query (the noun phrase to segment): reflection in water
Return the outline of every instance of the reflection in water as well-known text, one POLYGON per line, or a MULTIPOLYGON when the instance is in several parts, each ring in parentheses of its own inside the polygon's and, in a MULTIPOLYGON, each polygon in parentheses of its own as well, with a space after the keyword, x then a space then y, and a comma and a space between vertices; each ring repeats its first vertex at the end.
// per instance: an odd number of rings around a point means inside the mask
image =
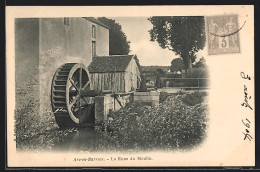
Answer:
POLYGON ((85 128, 79 128, 78 131, 75 131, 68 134, 63 140, 59 142, 54 145, 53 150, 58 151, 74 152, 77 151, 92 151, 95 149, 96 143, 100 137, 100 135, 96 132, 94 128, 87 127, 85 128))

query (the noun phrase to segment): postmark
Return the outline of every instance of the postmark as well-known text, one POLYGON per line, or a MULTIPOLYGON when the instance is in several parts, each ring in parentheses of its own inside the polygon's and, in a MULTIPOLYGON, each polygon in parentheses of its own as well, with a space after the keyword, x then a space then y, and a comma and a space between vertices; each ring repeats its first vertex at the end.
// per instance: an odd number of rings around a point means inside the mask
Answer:
POLYGON ((240 52, 239 32, 242 27, 240 28, 238 25, 238 16, 236 15, 223 15, 221 16, 210 16, 206 18, 207 22, 206 21, 207 25, 208 45, 208 54, 210 55, 223 54, 236 53, 240 53, 240 52))

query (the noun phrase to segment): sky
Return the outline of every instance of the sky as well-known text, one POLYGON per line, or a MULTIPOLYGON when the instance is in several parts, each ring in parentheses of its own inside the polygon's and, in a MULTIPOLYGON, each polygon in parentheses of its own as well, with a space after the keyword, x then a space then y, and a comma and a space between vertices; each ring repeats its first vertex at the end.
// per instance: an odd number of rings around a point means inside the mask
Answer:
POLYGON ((171 61, 175 58, 177 58, 180 56, 177 56, 171 51, 167 49, 162 49, 157 42, 154 42, 150 41, 150 36, 148 31, 152 28, 152 26, 151 22, 146 19, 148 18, 142 17, 120 17, 116 18, 111 18, 121 25, 122 29, 122 31, 126 34, 127 38, 131 43, 130 44, 130 50, 131 50, 129 54, 136 54, 139 60, 141 65, 146 66, 152 65, 169 66, 171 65, 171 61))

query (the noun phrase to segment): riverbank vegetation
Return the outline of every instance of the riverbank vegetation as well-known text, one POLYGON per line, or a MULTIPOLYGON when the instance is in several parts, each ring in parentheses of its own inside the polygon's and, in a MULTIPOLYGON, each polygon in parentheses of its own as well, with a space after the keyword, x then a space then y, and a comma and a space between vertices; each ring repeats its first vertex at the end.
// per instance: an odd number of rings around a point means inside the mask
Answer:
MULTIPOLYGON (((111 112, 108 116, 108 120, 99 132, 91 134, 99 137, 87 138, 91 143, 93 140, 93 146, 83 148, 87 150, 78 150, 81 151, 89 151, 93 152, 100 151, 146 151, 161 150, 165 151, 176 150, 186 150, 193 149, 200 145, 206 137, 206 133, 208 125, 208 106, 206 93, 201 92, 170 94, 165 92, 161 92, 160 97, 160 105, 157 107, 144 106, 140 104, 134 103, 129 104, 125 107, 115 112, 111 112)), ((54 116, 51 112, 41 115, 39 113, 39 102, 35 100, 31 97, 32 101, 25 103, 15 111, 15 128, 16 144, 17 150, 30 151, 53 151, 60 143, 67 142, 66 139, 78 134, 80 129, 74 128, 61 130, 56 123, 54 116)), ((73 141, 67 144, 74 144, 78 141, 73 141)), ((80 136, 85 136, 81 132, 80 136)), ((69 150, 68 146, 65 150, 69 150)), ((86 144, 86 142, 81 144, 86 144)))
MULTIPOLYGON (((110 113, 108 122, 105 124, 106 130, 102 132, 102 136, 97 144, 97 150, 101 151, 105 150, 112 151, 155 151, 186 150, 193 149, 200 145, 206 137, 206 135, 208 124, 208 113, 207 94, 199 92, 195 92, 193 93, 169 95, 158 107, 142 106, 139 104, 131 104, 115 112, 110 113)), ((163 94, 164 98, 165 94, 163 94)))
POLYGON ((38 94, 37 96, 37 91, 31 91, 30 87, 31 83, 26 84, 28 85, 23 86, 20 90, 24 90, 16 93, 18 96, 16 97, 17 101, 16 102, 17 104, 15 112, 15 137, 16 147, 18 151, 40 151, 44 150, 45 151, 52 150, 53 146, 57 143, 63 140, 65 136, 72 132, 76 130, 75 128, 63 130, 59 129, 58 125, 56 123, 54 116, 52 112, 44 112, 44 114, 39 113, 40 103, 38 99, 37 100, 38 94))

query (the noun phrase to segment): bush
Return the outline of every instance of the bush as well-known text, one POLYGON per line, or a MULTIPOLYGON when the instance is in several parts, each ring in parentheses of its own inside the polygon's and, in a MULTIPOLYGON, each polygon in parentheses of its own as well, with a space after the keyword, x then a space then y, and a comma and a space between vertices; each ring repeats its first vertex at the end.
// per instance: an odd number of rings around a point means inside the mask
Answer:
POLYGON ((194 106, 195 105, 203 102, 204 100, 204 98, 205 94, 200 92, 194 92, 192 93, 187 93, 182 99, 182 101, 186 104, 190 106, 194 106))
POLYGON ((158 107, 153 108, 149 106, 140 106, 137 104, 133 104, 119 110, 120 111, 113 112, 109 115, 112 120, 107 124, 107 132, 103 132, 101 137, 97 144, 97 150, 126 151, 161 150, 172 150, 177 149, 182 150, 191 149, 195 147, 203 141, 205 137, 207 125, 207 104, 203 103, 193 106, 188 106, 182 102, 183 95, 170 96, 158 107))
POLYGON ((165 101, 168 96, 168 93, 166 92, 162 92, 164 91, 160 92, 159 99, 159 103, 161 103, 165 101))

